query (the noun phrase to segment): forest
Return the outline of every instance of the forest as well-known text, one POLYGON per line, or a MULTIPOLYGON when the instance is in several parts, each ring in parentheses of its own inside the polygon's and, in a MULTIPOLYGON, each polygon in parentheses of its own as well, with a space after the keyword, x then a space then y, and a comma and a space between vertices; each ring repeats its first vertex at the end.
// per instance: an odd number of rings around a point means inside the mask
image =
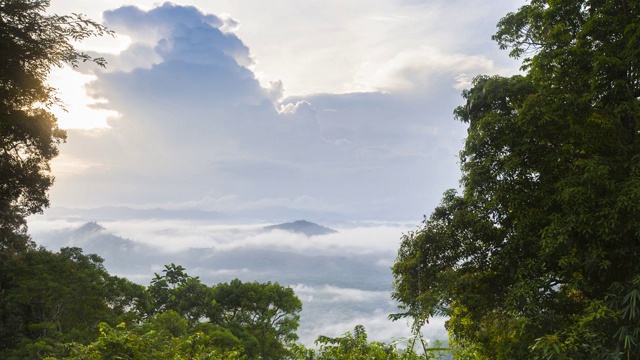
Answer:
POLYGON ((168 264, 144 286, 108 273, 100 257, 69 246, 53 252, 37 246, 29 236, 26 217, 42 212, 49 204, 47 193, 53 182, 50 163, 67 137, 50 110, 60 102, 45 80, 53 67, 86 63, 104 67, 109 59, 95 58, 76 49, 73 44, 93 36, 113 35, 108 28, 79 14, 48 15, 48 0, 0 0, 0 359, 407 359, 430 358, 486 359, 640 359, 640 5, 638 0, 533 0, 500 20, 493 40, 522 63, 521 73, 510 77, 482 75, 475 77, 471 88, 461 92, 465 103, 454 110, 454 117, 468 126, 467 138, 460 153, 461 189, 446 191, 439 205, 417 230, 404 235, 392 272, 395 278, 393 297, 400 305, 400 313, 390 315, 390 320, 410 320, 414 336, 406 347, 369 340, 362 325, 335 338, 319 335, 315 344, 298 344, 296 335, 302 303, 291 288, 279 284, 239 281, 206 285, 179 264, 168 264), (420 329, 433 316, 447 316, 448 348, 429 345, 420 337, 420 329))
MULTIPOLYGON (((80 248, 63 248, 56 253, 40 248, 28 248, 6 256, 2 262, 2 305, 0 356, 4 359, 326 359, 358 357, 370 359, 419 358, 413 350, 399 350, 395 345, 367 341, 366 329, 359 327, 339 338, 320 336, 317 341, 318 349, 312 349, 296 343, 296 331, 302 304, 291 289, 275 283, 242 282, 237 280, 212 286, 205 285, 196 277, 190 277, 181 265, 167 264, 161 274, 156 274, 148 286, 142 286, 109 274, 102 265, 102 259, 95 255, 85 255, 80 248)), ((431 348, 430 353, 444 356, 444 349, 431 348)))

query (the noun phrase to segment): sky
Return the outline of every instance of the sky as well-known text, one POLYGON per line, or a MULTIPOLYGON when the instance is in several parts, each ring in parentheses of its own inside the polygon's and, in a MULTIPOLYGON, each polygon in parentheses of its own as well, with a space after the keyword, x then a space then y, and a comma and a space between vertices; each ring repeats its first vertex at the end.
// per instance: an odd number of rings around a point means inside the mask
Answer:
MULTIPOLYGON (((392 265, 402 234, 414 229, 436 207, 445 189, 458 187, 459 171, 458 154, 464 144, 466 126, 453 119, 453 109, 463 103, 461 93, 478 74, 509 76, 518 72, 519 64, 491 40, 500 18, 524 4, 524 0, 479 1, 447 0, 190 0, 167 3, 144 0, 51 0, 50 13, 82 13, 108 26, 116 35, 76 44, 79 49, 107 59, 107 69, 85 64, 76 69, 56 69, 49 78, 68 110, 56 112, 60 126, 66 129, 69 137, 51 166, 56 182, 50 191, 51 209, 29 221, 30 230, 37 242, 59 229, 76 228, 85 221, 97 220, 114 235, 171 252, 210 247, 220 252, 265 249, 308 256, 343 257, 375 256, 382 269, 392 265), (281 233, 253 232, 258 226, 303 219, 336 228, 340 232, 313 239, 281 233), (153 218, 154 214, 169 214, 176 218, 153 218), (99 219, 86 214, 102 214, 99 219)), ((368 289, 361 284, 345 288, 327 278, 326 284, 290 283, 305 304, 300 335, 309 345, 319 333, 334 337, 363 323, 373 339, 383 340, 408 335, 405 323, 389 323, 386 316, 395 309, 389 298, 392 289, 368 289)), ((436 318, 427 334, 433 338, 445 338, 444 319, 436 318)), ((137 274, 123 274, 143 283, 163 264, 137 274)), ((194 269, 192 274, 207 277, 206 271, 219 271, 213 264, 211 269, 194 269)), ((231 274, 251 280, 251 270, 231 274)))
POLYGON ((467 128, 453 119, 453 108, 462 104, 461 91, 469 86, 473 77, 480 74, 512 75, 520 66, 491 40, 498 19, 522 5, 524 1, 400 0, 272 0, 181 1, 165 3, 142 0, 52 0, 50 10, 53 14, 82 13, 107 25, 116 36, 86 41, 77 47, 108 60, 106 70, 86 64, 77 69, 62 68, 51 74, 50 81, 66 104, 68 112, 58 112, 60 126, 68 130, 68 138, 52 167, 56 182, 50 192, 52 207, 85 208, 120 206, 140 208, 193 209, 254 216, 269 213, 281 214, 283 219, 336 220, 419 221, 434 209, 446 189, 459 186, 458 156, 467 128))

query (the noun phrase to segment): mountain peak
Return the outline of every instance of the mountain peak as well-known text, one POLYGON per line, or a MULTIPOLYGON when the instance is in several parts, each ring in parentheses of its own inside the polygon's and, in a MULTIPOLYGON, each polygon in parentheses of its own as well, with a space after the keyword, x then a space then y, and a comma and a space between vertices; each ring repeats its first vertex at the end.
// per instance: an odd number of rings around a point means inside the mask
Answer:
POLYGON ((299 233, 303 234, 307 236, 323 235, 337 232, 336 230, 304 220, 297 220, 293 222, 279 224, 265 227, 265 230, 269 231, 276 230, 282 230, 290 232, 299 233))
POLYGON ((107 229, 105 229, 105 228, 94 221, 90 221, 92 222, 87 222, 79 227, 74 231, 77 233, 86 234, 99 232, 107 229))

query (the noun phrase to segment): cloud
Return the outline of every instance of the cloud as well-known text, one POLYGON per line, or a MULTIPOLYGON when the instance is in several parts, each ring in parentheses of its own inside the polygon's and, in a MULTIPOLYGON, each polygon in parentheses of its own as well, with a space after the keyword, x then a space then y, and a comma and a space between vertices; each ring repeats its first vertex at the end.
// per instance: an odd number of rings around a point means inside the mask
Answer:
POLYGON ((376 73, 379 65, 383 67, 397 60, 398 54, 415 53, 414 49, 435 48, 446 57, 461 56, 470 57, 482 55, 495 61, 492 72, 503 72, 503 68, 511 67, 514 72, 518 68, 490 38, 495 32, 495 23, 509 11, 514 11, 523 2, 515 0, 494 2, 442 1, 404 0, 400 1, 366 0, 339 1, 335 0, 311 1, 254 2, 250 10, 237 7, 234 11, 243 21, 242 35, 257 60, 255 70, 263 83, 280 78, 286 86, 287 96, 301 96, 313 93, 343 93, 388 90, 392 77, 378 75, 378 79, 373 81, 367 77, 376 73), (277 13, 282 20, 274 27, 272 17, 261 15, 265 13, 277 13))
MULTIPOLYGON (((223 256, 252 250, 253 260, 263 250, 286 251, 309 263, 309 254, 333 257, 354 256, 377 269, 389 271, 402 233, 414 225, 373 222, 365 226, 345 224, 336 220, 418 220, 433 209, 445 189, 456 186, 459 175, 456 157, 466 133, 465 126, 452 121, 452 109, 461 104, 460 91, 478 73, 510 73, 515 67, 490 39, 498 19, 521 2, 416 1, 355 0, 252 2, 250 7, 233 0, 194 0, 199 8, 166 3, 157 7, 151 0, 135 0, 148 8, 128 6, 104 12, 105 23, 120 34, 117 46, 107 51, 108 70, 84 68, 90 95, 105 101, 91 106, 110 112, 109 128, 98 131, 73 130, 53 166, 57 181, 51 194, 52 205, 93 208, 108 205, 129 205, 137 208, 194 209, 222 211, 232 216, 234 224, 181 220, 112 221, 104 224, 113 234, 165 249, 165 256, 188 247, 215 247, 223 256), (264 233, 258 230, 264 225, 301 218, 335 220, 339 233, 310 239, 279 231, 264 233)), ((389 323, 386 316, 395 310, 384 289, 357 288, 358 278, 345 271, 342 284, 325 284, 317 279, 293 282, 304 296, 305 312, 301 337, 310 345, 318 334, 337 336, 363 323, 371 338, 386 341, 409 334, 404 322, 389 323)), ((268 271, 226 264, 216 269, 201 267, 188 270, 209 278, 272 276, 268 271)), ((441 319, 432 321, 427 330, 429 338, 446 338, 441 319)), ((72 0, 53 4, 74 4, 66 13, 100 3, 116 5, 117 1, 91 2, 72 0)), ((49 225, 30 220, 32 232, 44 231, 49 225)), ((52 224, 64 226, 77 224, 60 220, 52 224)), ((144 279, 140 269, 133 269, 136 279, 144 279)), ((163 270, 159 262, 151 271, 163 270)))
POLYGON ((293 103, 280 104, 280 109, 277 111, 281 114, 295 114, 299 111, 306 111, 313 114, 315 112, 312 105, 307 101, 297 101, 295 104, 293 103))
MULTIPOLYGON (((312 344, 319 335, 334 337, 341 336, 348 331, 352 332, 356 325, 363 325, 367 332, 369 341, 379 341, 390 342, 410 335, 410 329, 404 321, 391 322, 388 318, 389 313, 397 312, 397 304, 390 299, 391 291, 373 291, 354 288, 347 288, 330 285, 311 286, 306 284, 297 284, 292 287, 296 294, 302 301, 304 310, 301 317, 301 327, 298 332, 301 342, 308 345, 312 344)), ((429 333, 430 336, 446 340, 446 333, 441 323, 439 327, 435 324, 429 333)))
MULTIPOLYGON (((128 47, 113 54, 101 54, 95 52, 100 47, 94 47, 94 54, 110 58, 107 72, 124 71, 128 72, 139 68, 148 69, 152 66, 167 61, 186 61, 190 63, 207 63, 216 62, 224 67, 225 62, 234 62, 242 66, 248 66, 253 64, 248 47, 232 32, 239 27, 239 22, 226 14, 221 17, 210 14, 204 14, 194 6, 181 6, 167 2, 146 12, 135 6, 124 6, 114 10, 104 11, 103 16, 105 25, 117 33, 117 38, 127 39, 128 47)), ((95 69, 82 67, 83 71, 95 71, 95 69)))
MULTIPOLYGON (((340 311, 330 312, 325 310, 321 315, 315 312, 321 309, 309 309, 301 318, 301 326, 298 332, 301 342, 308 345, 313 343, 319 335, 334 337, 342 336, 347 331, 352 333, 356 325, 364 325, 369 341, 396 342, 401 346, 406 346, 406 339, 411 335, 409 323, 401 320, 392 322, 388 318, 390 308, 379 308, 371 311, 356 312, 352 311, 340 311)), ((430 324, 422 328, 422 335, 431 342, 436 340, 447 341, 448 335, 444 325, 446 318, 435 318, 430 320, 430 324)), ((306 303, 302 306, 310 304, 306 303)))
POLYGON ((343 288, 329 285, 325 285, 322 287, 313 287, 302 284, 298 284, 292 287, 298 296, 305 299, 309 302, 314 301, 319 301, 332 303, 339 302, 374 302, 389 301, 391 295, 391 291, 370 291, 358 289, 343 288))
MULTIPOLYGON (((69 131, 68 143, 62 146, 63 157, 52 165, 58 179, 51 196, 54 205, 89 207, 124 205, 138 207, 183 205, 245 214, 256 219, 290 220, 300 214, 349 219, 415 219, 437 204, 441 193, 457 183, 456 157, 465 127, 452 121, 451 111, 457 104, 457 90, 453 89, 454 69, 437 80, 444 84, 437 93, 380 93, 318 94, 282 99, 285 84, 276 80, 267 87, 261 86, 250 66, 253 61, 248 47, 238 36, 223 28, 236 24, 229 18, 206 14, 196 8, 166 3, 149 11, 129 6, 106 12, 104 17, 108 25, 131 39, 130 48, 109 58, 116 64, 131 64, 94 72, 95 80, 88 85, 92 96, 107 100, 98 106, 118 113, 120 117, 109 119, 110 128, 102 132, 69 131)), ((398 73, 417 57, 402 56, 388 67, 398 73)), ((434 70, 425 65, 416 69, 426 73, 415 82, 430 80, 434 70)), ((454 65, 471 72, 475 65, 462 66, 470 59, 461 57, 454 65)))
POLYGON ((416 225, 403 223, 397 224, 388 223, 374 224, 323 224, 338 230, 338 232, 324 235, 314 236, 312 240, 301 234, 279 230, 264 231, 265 226, 273 225, 273 223, 230 223, 196 220, 154 219, 108 220, 77 218, 54 218, 43 216, 30 218, 30 231, 37 237, 50 231, 76 227, 87 221, 97 220, 113 234, 139 243, 153 246, 167 253, 186 250, 190 248, 214 248, 218 251, 227 252, 240 249, 265 249, 305 254, 336 256, 353 256, 374 255, 384 269, 394 259, 402 234, 413 229, 416 225))
POLYGON ((386 91, 400 91, 404 92, 413 91, 420 88, 424 88, 428 91, 441 91, 443 87, 452 87, 460 91, 470 85, 466 74, 479 74, 494 73, 494 61, 482 55, 473 55, 444 53, 439 49, 432 47, 421 47, 416 49, 405 50, 388 59, 381 63, 377 62, 366 62, 361 65, 355 76, 354 87, 365 89, 380 89, 386 91))
POLYGON ((287 197, 273 198, 264 198, 256 200, 246 199, 237 194, 228 194, 220 197, 206 196, 197 200, 174 203, 175 202, 158 202, 152 206, 168 209, 191 209, 195 208, 203 210, 223 212, 231 215, 254 210, 259 210, 267 208, 287 208, 302 211, 312 211, 317 210, 330 213, 338 213, 346 210, 338 205, 326 202, 320 199, 305 195, 292 198, 287 197))

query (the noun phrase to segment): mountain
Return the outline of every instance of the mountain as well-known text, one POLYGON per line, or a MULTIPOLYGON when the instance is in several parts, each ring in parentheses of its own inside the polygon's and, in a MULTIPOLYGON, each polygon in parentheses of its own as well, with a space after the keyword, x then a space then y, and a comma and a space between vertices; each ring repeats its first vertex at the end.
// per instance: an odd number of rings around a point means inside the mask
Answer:
MULTIPOLYGON (((335 286, 359 288, 370 290, 387 290, 393 280, 387 266, 379 263, 379 255, 333 256, 311 253, 303 254, 264 247, 242 247, 230 249, 202 248, 190 248, 178 251, 167 252, 158 247, 115 235, 96 222, 88 222, 76 228, 67 228, 40 235, 35 239, 37 243, 55 252, 62 247, 72 246, 81 247, 85 253, 94 253, 105 259, 105 266, 112 272, 119 274, 148 274, 148 279, 142 279, 142 283, 149 281, 159 265, 174 263, 181 264, 187 269, 204 271, 199 277, 210 283, 225 282, 237 277, 250 281, 277 281, 287 284, 305 283, 312 285, 330 284, 335 286)), ((268 231, 277 230, 289 231, 306 236, 334 233, 338 231, 306 221, 296 221, 267 227, 268 231)))
POLYGON ((300 220, 292 222, 269 226, 263 228, 268 231, 281 230, 296 233, 300 233, 309 236, 323 235, 337 232, 336 230, 326 227, 304 220, 300 220))
POLYGON ((140 242, 134 241, 114 235, 108 230, 94 221, 83 224, 77 228, 69 228, 53 231, 33 238, 39 245, 43 245, 51 251, 55 252, 62 247, 78 247, 82 248, 85 254, 93 253, 98 255, 104 259, 105 266, 110 270, 121 272, 123 268, 132 273, 143 271, 148 271, 146 265, 140 258, 153 259, 154 255, 160 250, 140 242))

